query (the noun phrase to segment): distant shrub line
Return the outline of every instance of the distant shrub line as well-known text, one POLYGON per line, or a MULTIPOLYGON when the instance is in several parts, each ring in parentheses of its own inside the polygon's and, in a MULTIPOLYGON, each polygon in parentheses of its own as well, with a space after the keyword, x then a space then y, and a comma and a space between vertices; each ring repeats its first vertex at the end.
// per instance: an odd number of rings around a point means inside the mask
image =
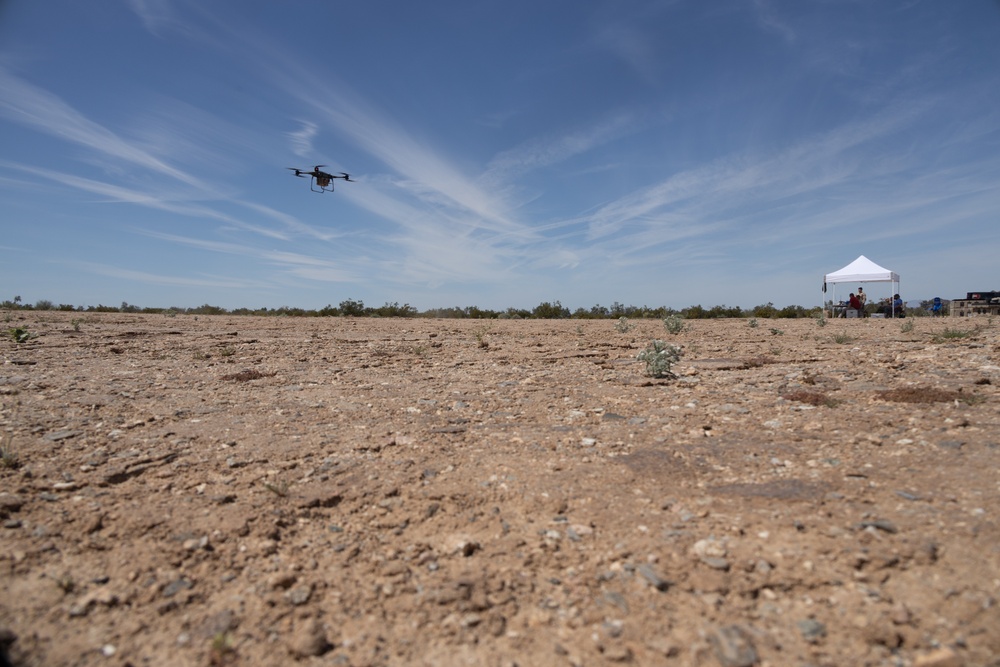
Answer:
POLYGON ((819 306, 809 309, 798 306, 788 306, 779 309, 770 303, 747 309, 722 305, 709 308, 696 305, 681 309, 626 305, 616 302, 609 307, 597 305, 572 311, 558 301, 541 303, 532 309, 510 307, 504 310, 483 309, 475 306, 440 308, 421 311, 409 304, 387 303, 379 307, 368 307, 361 300, 346 299, 335 307, 331 305, 315 310, 284 306, 276 308, 240 308, 229 310, 223 307, 206 304, 194 308, 174 307, 165 308, 141 307, 124 302, 119 306, 76 306, 41 300, 33 304, 22 304, 19 297, 0 302, 0 308, 12 310, 141 313, 149 314, 238 315, 312 317, 408 317, 474 319, 619 319, 623 317, 631 319, 662 319, 673 317, 687 319, 741 318, 746 317, 773 318, 800 318, 817 316, 821 310, 819 306))
MULTIPOLYGON (((20 297, 0 302, 0 309, 15 310, 136 313, 157 314, 286 316, 299 317, 404 317, 470 319, 635 319, 657 319, 698 320, 724 318, 749 318, 790 319, 822 316, 822 309, 818 306, 807 309, 796 304, 779 308, 769 303, 746 309, 721 305, 705 308, 699 304, 679 309, 662 306, 658 307, 624 305, 615 301, 610 307, 599 305, 572 311, 558 301, 541 303, 532 309, 510 307, 504 310, 483 309, 475 306, 440 308, 420 311, 409 304, 387 303, 379 307, 368 307, 361 300, 346 299, 335 307, 331 305, 315 310, 284 306, 276 308, 239 308, 230 310, 207 304, 192 308, 174 307, 165 308, 141 307, 124 302, 119 306, 76 306, 41 300, 32 305, 21 303, 20 297)), ((913 314, 925 314, 918 310, 913 314)))

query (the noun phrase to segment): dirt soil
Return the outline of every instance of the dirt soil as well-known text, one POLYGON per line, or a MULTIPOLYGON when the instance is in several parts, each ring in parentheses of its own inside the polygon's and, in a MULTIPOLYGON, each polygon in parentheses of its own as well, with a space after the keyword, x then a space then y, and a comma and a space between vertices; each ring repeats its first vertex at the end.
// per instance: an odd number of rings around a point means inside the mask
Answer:
POLYGON ((985 319, 831 320, 691 321, 675 336, 659 321, 634 321, 625 333, 612 321, 512 321, 136 315, 13 311, 3 326, 33 337, 0 340, 0 436, 0 638, 12 664, 24 666, 521 665, 876 665, 945 667, 1000 664, 1000 327, 985 319), (656 337, 684 347, 674 378, 650 378, 636 356, 656 337))

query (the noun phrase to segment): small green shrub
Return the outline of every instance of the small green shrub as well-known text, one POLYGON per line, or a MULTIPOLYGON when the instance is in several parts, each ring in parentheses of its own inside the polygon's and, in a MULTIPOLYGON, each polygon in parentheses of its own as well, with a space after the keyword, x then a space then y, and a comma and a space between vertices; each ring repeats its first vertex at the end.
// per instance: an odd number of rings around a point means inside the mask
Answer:
POLYGON ((979 332, 979 328, 967 329, 954 329, 948 328, 943 331, 934 337, 934 343, 942 343, 953 340, 961 340, 965 338, 972 338, 979 332))
POLYGON ((475 337, 479 348, 485 349, 489 348, 489 342, 486 337, 490 330, 490 327, 481 327, 474 332, 475 337))
POLYGON ((20 465, 20 458, 12 443, 13 437, 11 433, 5 433, 0 444, 0 469, 17 469, 20 465))
POLYGON ((663 323, 666 330, 670 333, 675 335, 680 333, 685 329, 684 319, 682 316, 674 314, 664 318, 663 323))
POLYGON ((286 480, 281 480, 273 483, 265 481, 262 485, 270 492, 279 497, 288 497, 290 485, 286 480))
POLYGON ((213 667, 221 667, 225 665, 236 664, 238 658, 234 644, 233 636, 228 632, 218 632, 212 639, 210 647, 209 664, 213 667))
POLYGON ((913 332, 914 328, 914 322, 912 319, 908 319, 901 325, 900 329, 902 333, 909 333, 913 332))
POLYGON ((654 378, 675 377, 670 368, 681 358, 681 348, 658 339, 652 341, 648 347, 637 355, 637 359, 646 364, 646 374, 654 378))
POLYGON ((37 336, 23 327, 8 328, 7 335, 17 343, 23 343, 37 336))
POLYGON ((756 318, 751 318, 748 322, 749 329, 750 328, 756 328, 759 326, 758 322, 756 318))
POLYGON ((626 333, 632 329, 633 325, 631 324, 626 316, 621 316, 617 321, 615 325, 616 330, 620 333, 626 333))

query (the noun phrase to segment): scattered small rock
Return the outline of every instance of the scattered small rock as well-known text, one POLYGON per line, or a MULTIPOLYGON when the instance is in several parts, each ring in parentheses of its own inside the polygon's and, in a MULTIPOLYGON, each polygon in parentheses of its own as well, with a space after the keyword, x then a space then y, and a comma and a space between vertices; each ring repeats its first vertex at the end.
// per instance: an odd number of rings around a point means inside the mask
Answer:
POLYGON ((722 667, 754 667, 758 661, 758 656, 754 645, 748 632, 738 625, 731 625, 716 628, 708 634, 708 640, 718 661, 722 667))
POLYGON ((668 590, 671 585, 669 581, 661 577, 651 565, 647 564, 642 564, 637 569, 638 573, 654 588, 659 591, 664 592, 668 590))
POLYGON ((711 568, 727 572, 730 568, 730 563, 725 557, 729 551, 724 542, 713 537, 709 537, 698 541, 694 544, 691 551, 702 563, 711 568))
POLYGON ((297 658, 303 658, 322 655, 332 648, 326 636, 325 630, 318 619, 313 618, 297 623, 289 642, 290 653, 297 658))
POLYGON ((80 435, 80 431, 78 431, 67 429, 65 429, 46 434, 43 438, 44 440, 52 442, 57 442, 75 437, 80 435))
POLYGON ((958 440, 942 440, 937 443, 938 447, 943 449, 960 450, 965 444, 965 442, 958 440))
POLYGON ((804 640, 810 643, 817 643, 826 636, 827 632, 826 626, 822 623, 814 619, 802 619, 797 624, 798 628, 804 640))
POLYGON ((313 589, 312 583, 303 585, 296 586, 288 590, 285 594, 286 599, 294 606, 300 606, 306 604, 312 595, 313 589))
POLYGON ((202 537, 186 539, 181 546, 186 551, 196 551, 202 549, 207 549, 209 545, 209 541, 208 536, 200 536, 202 537))
POLYGON ((884 532, 892 534, 898 533, 898 528, 893 522, 886 520, 878 519, 880 520, 862 521, 859 525, 859 529, 875 528, 884 532))
POLYGON ((950 647, 941 647, 930 652, 917 656, 914 660, 913 667, 963 667, 964 662, 960 656, 950 647))
POLYGON ((890 619, 894 625, 905 625, 910 623, 912 619, 912 614, 906 605, 900 602, 900 603, 895 604, 891 612, 890 619))
POLYGON ((297 576, 293 573, 288 572, 284 573, 280 573, 270 576, 267 581, 268 587, 273 590, 289 590, 297 581, 297 576))
POLYGON ((0 493, 0 516, 6 516, 21 509, 25 503, 25 499, 21 496, 5 492, 0 493))
POLYGON ((730 564, 728 560, 724 558, 710 557, 701 557, 701 562, 710 568, 723 571, 728 571, 730 568, 730 564))
POLYGON ((185 578, 181 577, 167 584, 162 591, 162 596, 167 598, 172 597, 182 590, 190 589, 193 585, 191 581, 185 578))

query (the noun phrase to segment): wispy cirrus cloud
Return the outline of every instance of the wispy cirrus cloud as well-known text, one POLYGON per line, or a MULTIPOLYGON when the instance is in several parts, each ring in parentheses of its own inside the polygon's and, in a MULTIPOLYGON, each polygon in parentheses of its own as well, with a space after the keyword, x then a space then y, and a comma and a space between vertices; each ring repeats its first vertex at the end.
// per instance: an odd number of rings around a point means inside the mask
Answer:
POLYGON ((0 88, 6 92, 0 99, 0 114, 16 123, 85 147, 104 155, 119 159, 133 165, 145 168, 199 189, 204 187, 198 178, 172 166, 157 157, 125 140, 103 126, 89 119, 57 96, 16 76, 0 64, 0 88))
POLYGON ((622 61, 644 82, 648 85, 655 86, 660 85, 660 78, 658 74, 660 63, 658 59, 650 37, 643 30, 624 21, 618 21, 604 26, 597 35, 597 42, 599 46, 605 49, 622 61))
MULTIPOLYGON (((369 174, 364 187, 338 189, 339 196, 387 221, 387 228, 369 240, 379 248, 375 265, 382 261, 399 269, 407 281, 426 274, 429 281, 465 280, 491 266, 498 271, 517 262, 531 261, 532 253, 545 253, 537 244, 541 239, 532 226, 517 216, 517 206, 508 201, 504 178, 518 178, 518 172, 550 165, 587 150, 626 131, 628 116, 624 113, 596 125, 544 142, 540 141, 501 156, 480 175, 454 163, 441 150, 416 139, 397 119, 367 100, 329 70, 319 76, 305 64, 292 59, 265 38, 218 21, 217 28, 227 32, 225 57, 238 57, 242 63, 253 62, 271 86, 287 94, 299 109, 305 107, 310 120, 299 120, 299 129, 284 134, 296 156, 313 155, 315 138, 321 133, 333 133, 349 139, 355 146, 387 167, 389 174, 369 174)), ((283 219, 286 230, 296 228, 295 223, 272 209, 273 219, 283 219)), ((319 156, 315 159, 331 164, 333 170, 347 170, 333 160, 319 156)))
POLYGON ((234 216, 224 213, 202 204, 185 201, 183 193, 176 193, 176 200, 162 190, 155 193, 151 193, 78 176, 70 173, 39 169, 35 167, 0 161, 5 167, 47 178, 56 178, 63 185, 103 197, 104 203, 127 203, 196 218, 210 219, 230 224, 240 229, 276 239, 288 240, 290 235, 262 226, 253 224, 234 216))
POLYGON ((533 170, 558 164, 639 129, 635 113, 623 111, 590 126, 557 136, 532 139, 500 153, 492 159, 479 180, 490 188, 505 184, 533 170))
POLYGON ((435 150, 417 141, 398 123, 332 75, 317 77, 297 62, 289 60, 276 51, 270 52, 260 66, 270 71, 273 84, 313 110, 314 118, 352 140, 356 145, 391 169, 398 177, 394 184, 413 197, 430 202, 433 206, 463 209, 472 214, 476 227, 485 231, 530 234, 530 228, 516 220, 503 200, 480 186, 435 150))
POLYGON ((318 132, 318 126, 314 123, 307 121, 300 121, 300 126, 298 130, 287 133, 290 140, 293 153, 300 157, 307 158, 313 153, 313 147, 312 142, 318 132))
POLYGON ((265 288, 270 286, 265 281, 248 280, 240 278, 206 275, 198 277, 156 274, 143 271, 138 271, 105 264, 89 262, 71 261, 67 263, 90 273, 123 280, 170 287, 187 287, 241 289, 265 288))
POLYGON ((345 235, 341 232, 333 232, 321 230, 315 226, 306 224, 294 216, 278 210, 271 207, 247 201, 238 201, 240 205, 282 223, 288 230, 300 235, 324 241, 329 241, 345 235))
POLYGON ((174 15, 171 6, 171 0, 128 0, 128 4, 131 8, 139 17, 143 23, 145 28, 154 34, 158 34, 165 25, 172 25, 174 22, 174 15))
POLYGON ((197 34, 198 30, 193 23, 185 21, 184 14, 194 7, 200 9, 197 3, 183 2, 179 0, 127 0, 128 5, 140 20, 147 31, 157 37, 163 37, 171 32, 189 35, 197 34))
POLYGON ((351 282, 359 279, 362 274, 351 269, 345 263, 301 253, 255 247, 250 245, 224 242, 139 229, 139 233, 151 238, 208 251, 244 257, 260 262, 266 262, 299 277, 317 279, 316 276, 324 276, 323 280, 331 282, 351 282))
MULTIPOLYGON (((871 159, 871 149, 893 135, 915 125, 933 102, 908 102, 883 109, 870 117, 806 138, 770 155, 731 155, 672 175, 658 183, 631 192, 584 215, 552 224, 549 229, 563 229, 565 242, 578 244, 579 257, 627 257, 632 262, 661 262, 664 247, 684 247, 688 255, 707 255, 708 242, 716 251, 737 252, 752 238, 754 243, 786 242, 864 223, 927 209, 955 197, 987 197, 998 190, 988 174, 996 170, 983 165, 985 175, 975 176, 979 167, 935 171, 922 177, 913 175, 914 159, 902 153, 871 159), (884 183, 893 183, 891 190, 884 189, 884 183)), ((907 231, 894 224, 878 232, 892 235, 907 231)))
POLYGON ((798 41, 798 34, 794 28, 784 19, 780 15, 771 5, 770 0, 754 0, 753 4, 758 24, 762 28, 767 31, 777 35, 783 39, 786 43, 791 44, 798 41))

